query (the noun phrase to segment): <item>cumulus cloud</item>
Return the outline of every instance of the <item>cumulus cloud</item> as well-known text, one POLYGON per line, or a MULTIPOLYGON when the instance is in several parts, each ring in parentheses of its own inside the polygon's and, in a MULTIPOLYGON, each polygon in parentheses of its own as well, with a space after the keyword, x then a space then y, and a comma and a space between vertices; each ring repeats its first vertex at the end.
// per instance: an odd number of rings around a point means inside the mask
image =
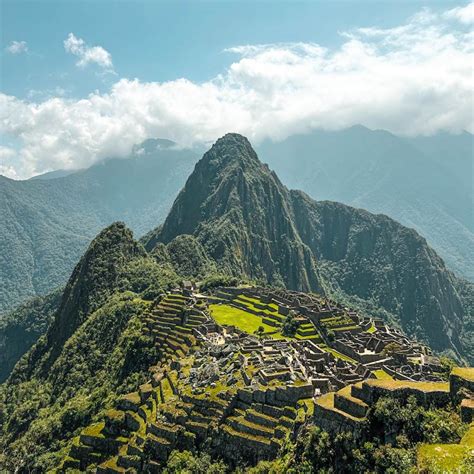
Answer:
POLYGON ((462 23, 467 24, 474 24, 474 1, 463 7, 458 7, 448 11, 444 13, 445 18, 458 20, 462 23))
MULTIPOLYGON (((464 130, 474 131, 472 109, 473 32, 462 22, 449 19, 446 12, 423 10, 402 25, 387 29, 374 27, 358 29, 343 33, 342 45, 334 49, 311 43, 292 43, 236 46, 227 51, 237 57, 223 73, 202 84, 182 79, 160 83, 121 79, 114 83, 107 93, 92 93, 86 98, 78 100, 57 97, 35 102, 23 101, 11 96, 0 96, 1 125, 3 132, 23 141, 15 169, 23 176, 59 168, 83 168, 107 156, 126 156, 134 144, 150 137, 170 138, 184 146, 211 142, 228 131, 241 132, 255 142, 265 138, 280 139, 316 128, 339 129, 359 124, 372 128, 381 128, 403 135, 432 134, 442 130, 457 132, 464 130)), ((83 52, 88 48, 71 34, 70 49, 83 52)))
POLYGON ((66 51, 78 57, 77 66, 83 68, 89 64, 94 63, 107 70, 112 71, 113 69, 112 57, 110 53, 101 46, 95 46, 91 47, 87 45, 83 39, 76 37, 73 33, 69 33, 67 38, 63 43, 66 51))
POLYGON ((15 55, 28 52, 28 48, 27 43, 26 41, 12 41, 9 46, 6 47, 6 51, 11 54, 15 55))

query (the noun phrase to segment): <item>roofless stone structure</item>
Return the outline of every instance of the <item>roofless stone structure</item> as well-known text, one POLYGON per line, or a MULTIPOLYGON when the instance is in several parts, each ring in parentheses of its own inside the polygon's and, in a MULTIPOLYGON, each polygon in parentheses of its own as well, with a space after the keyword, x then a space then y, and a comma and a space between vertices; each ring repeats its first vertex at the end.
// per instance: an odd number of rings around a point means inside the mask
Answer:
MULTIPOLYGON (((416 397, 419 403, 441 405, 449 402, 459 404, 464 421, 471 422, 473 413, 474 369, 456 369, 448 382, 442 381, 440 362, 426 347, 379 320, 361 315, 326 298, 295 292, 254 287, 238 288, 219 288, 211 294, 199 294, 188 285, 157 298, 150 312, 142 315, 148 331, 161 351, 160 360, 151 368, 149 381, 118 400, 114 409, 108 411, 102 421, 88 427, 74 440, 60 470, 70 468, 84 470, 95 464, 99 473, 132 472, 160 472, 171 451, 198 448, 204 445, 231 464, 242 457, 252 462, 276 457, 286 438, 295 435, 303 422, 312 421, 331 433, 348 430, 362 434, 368 409, 380 396, 416 397)), ((427 444, 420 452, 420 457, 431 448, 427 444)))

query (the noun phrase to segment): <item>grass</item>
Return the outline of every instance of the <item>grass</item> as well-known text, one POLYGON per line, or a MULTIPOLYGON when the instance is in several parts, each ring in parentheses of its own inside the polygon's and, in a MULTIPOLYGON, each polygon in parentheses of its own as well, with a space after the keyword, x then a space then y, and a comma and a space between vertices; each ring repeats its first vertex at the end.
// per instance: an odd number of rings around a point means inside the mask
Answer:
POLYGON ((328 329, 334 329, 338 327, 343 327, 352 326, 354 325, 354 321, 350 318, 346 316, 332 316, 334 317, 324 318, 320 320, 321 325, 328 329))
POLYGON ((274 339, 284 339, 284 336, 280 332, 274 333, 275 328, 262 322, 262 318, 240 309, 235 308, 228 305, 210 305, 209 308, 211 315, 218 324, 234 326, 252 335, 260 327, 264 328, 264 334, 274 332, 268 335, 274 339))
POLYGON ((372 324, 370 328, 365 332, 370 333, 371 333, 371 334, 376 332, 377 330, 374 324, 372 324))
POLYGON ((318 405, 324 407, 322 408, 333 409, 334 407, 334 392, 328 392, 317 399, 315 403, 318 405))
MULTIPOLYGON (((262 314, 272 315, 276 317, 280 320, 282 321, 284 320, 284 316, 277 314, 279 313, 275 310, 261 309, 256 307, 253 303, 239 296, 239 297, 234 300, 234 301, 238 303, 243 304, 250 309, 254 311, 264 313, 262 314)), ((259 303, 262 304, 263 306, 263 303, 259 303)))
POLYGON ((350 400, 354 403, 360 406, 366 407, 367 405, 366 403, 359 399, 352 396, 351 391, 352 388, 350 384, 337 392, 340 395, 350 400))
POLYGON ((317 405, 328 410, 331 410, 340 414, 349 419, 359 422, 362 420, 353 416, 345 412, 338 409, 334 407, 334 398, 335 392, 330 392, 323 395, 316 400, 315 403, 317 405))
POLYGON ((379 370, 375 370, 372 372, 378 380, 393 380, 393 377, 391 376, 386 372, 382 369, 377 369, 379 370))
POLYGON ((365 382, 366 383, 384 388, 388 390, 405 389, 410 389, 419 390, 424 392, 441 391, 445 392, 449 392, 449 384, 444 382, 416 382, 400 380, 378 380, 370 379, 365 382))
POLYGON ((469 446, 470 448, 474 448, 474 422, 472 422, 469 429, 463 437, 460 443, 461 444, 469 446))
POLYGON ((264 303, 260 300, 255 298, 248 297, 244 295, 240 295, 239 294, 238 299, 245 300, 253 304, 256 303, 261 305, 265 305, 275 310, 276 311, 278 310, 278 306, 276 304, 272 303, 264 303))
MULTIPOLYGON (((236 327, 241 330, 251 334, 255 333, 259 327, 263 327, 264 331, 263 336, 269 337, 273 339, 282 340, 280 339, 291 340, 297 339, 299 340, 304 339, 320 341, 321 339, 319 334, 309 336, 297 334, 293 337, 284 336, 280 331, 278 327, 271 326, 264 323, 262 317, 249 313, 242 309, 236 308, 229 305, 219 304, 209 305, 209 310, 211 315, 218 324, 225 325, 231 325, 236 327)), ((345 357, 341 355, 341 358, 345 357)))
POLYGON ((450 472, 467 473, 469 472, 467 464, 467 460, 469 455, 469 450, 466 446, 453 444, 431 444, 429 445, 425 444, 420 446, 418 450, 418 469, 423 472, 439 472, 446 473, 450 472))
POLYGON ((172 389, 167 378, 165 377, 161 380, 161 384, 164 402, 168 401, 168 400, 174 396, 172 389))
POLYGON ((337 332, 344 331, 353 330, 358 328, 360 326, 355 325, 351 325, 349 326, 345 326, 337 327, 333 328, 333 331, 337 332))
POLYGON ((453 368, 451 374, 465 379, 470 381, 474 381, 474 368, 473 368, 454 367, 456 368, 453 368))
POLYGON ((99 422, 101 423, 95 423, 90 425, 83 430, 81 434, 83 435, 95 437, 99 437, 104 438, 104 436, 102 433, 103 427, 104 429, 105 423, 103 422, 99 422))
POLYGON ((314 403, 312 398, 308 398, 306 399, 302 399, 298 402, 302 405, 306 406, 305 412, 306 416, 312 416, 314 412, 314 403))
POLYGON ((262 443, 262 444, 269 445, 271 444, 271 440, 265 437, 237 431, 231 427, 227 425, 223 425, 222 429, 231 436, 243 439, 244 440, 251 440, 262 443))

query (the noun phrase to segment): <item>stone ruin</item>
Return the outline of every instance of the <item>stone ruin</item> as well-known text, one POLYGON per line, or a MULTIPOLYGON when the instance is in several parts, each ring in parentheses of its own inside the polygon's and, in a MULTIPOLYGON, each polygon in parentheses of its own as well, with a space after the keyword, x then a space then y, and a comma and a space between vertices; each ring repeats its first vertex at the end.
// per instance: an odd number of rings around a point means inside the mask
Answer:
POLYGON ((276 457, 286 437, 293 437, 303 422, 311 420, 330 432, 350 430, 356 433, 362 432, 368 408, 378 397, 388 393, 400 395, 415 394, 422 403, 442 403, 455 399, 460 403, 464 419, 472 418, 474 404, 470 396, 460 396, 464 389, 474 390, 463 375, 452 375, 450 383, 440 382, 440 361, 425 347, 379 320, 360 316, 354 311, 321 297, 295 292, 262 288, 220 288, 211 295, 199 295, 186 288, 161 296, 143 319, 160 352, 160 360, 150 370, 150 380, 117 401, 115 408, 107 412, 103 421, 89 426, 72 442, 70 450, 59 471, 69 468, 83 470, 96 465, 98 473, 133 472, 161 472, 162 466, 173 449, 193 449, 204 445, 231 464, 242 458, 252 463, 276 457), (210 315, 208 306, 212 304, 227 304, 251 312, 278 332, 286 315, 292 312, 299 323, 295 337, 275 338, 247 333, 234 326, 220 326, 210 315), (252 305, 245 305, 242 295, 252 299, 252 305))

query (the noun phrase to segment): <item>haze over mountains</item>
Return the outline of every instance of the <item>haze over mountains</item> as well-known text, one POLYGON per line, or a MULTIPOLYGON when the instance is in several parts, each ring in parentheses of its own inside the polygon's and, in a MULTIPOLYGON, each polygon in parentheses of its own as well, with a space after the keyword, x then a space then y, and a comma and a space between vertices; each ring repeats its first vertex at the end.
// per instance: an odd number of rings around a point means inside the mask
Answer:
POLYGON ((0 219, 3 223, 0 229, 0 313, 17 305, 31 296, 44 294, 56 287, 65 283, 73 268, 92 239, 102 228, 117 220, 125 221, 137 235, 143 234, 163 220, 198 156, 193 151, 173 149, 168 140, 150 140, 136 148, 129 159, 110 159, 84 170, 54 179, 54 174, 27 181, 14 181, 0 176, 0 219))
MULTIPOLYGON (((289 187, 303 190, 316 199, 329 199, 385 214, 420 232, 443 258, 450 269, 467 278, 474 279, 474 240, 472 210, 472 135, 466 133, 459 135, 440 134, 430 137, 403 139, 383 131, 371 131, 359 125, 346 130, 334 132, 314 131, 307 135, 295 135, 281 142, 265 142, 256 147, 260 159, 268 164, 289 187)), ((31 296, 43 294, 65 282, 73 267, 92 238, 105 226, 116 220, 123 220, 139 237, 163 221, 175 197, 202 153, 198 150, 179 150, 169 140, 149 140, 133 150, 130 158, 107 160, 88 169, 74 172, 59 170, 24 181, 14 181, 0 176, 0 216, 4 224, 0 232, 2 246, 0 280, 0 312, 10 309, 31 296)))
POLYGON ((459 135, 441 133, 431 137, 401 138, 382 130, 372 131, 360 125, 346 130, 333 132, 315 131, 306 135, 294 135, 279 143, 265 142, 257 148, 261 160, 269 164, 289 187, 303 190, 316 200, 325 199, 341 202, 377 213, 384 213, 405 225, 414 228, 424 236, 452 270, 470 280, 474 280, 474 240, 473 183, 474 143, 472 135, 466 132, 459 135))

